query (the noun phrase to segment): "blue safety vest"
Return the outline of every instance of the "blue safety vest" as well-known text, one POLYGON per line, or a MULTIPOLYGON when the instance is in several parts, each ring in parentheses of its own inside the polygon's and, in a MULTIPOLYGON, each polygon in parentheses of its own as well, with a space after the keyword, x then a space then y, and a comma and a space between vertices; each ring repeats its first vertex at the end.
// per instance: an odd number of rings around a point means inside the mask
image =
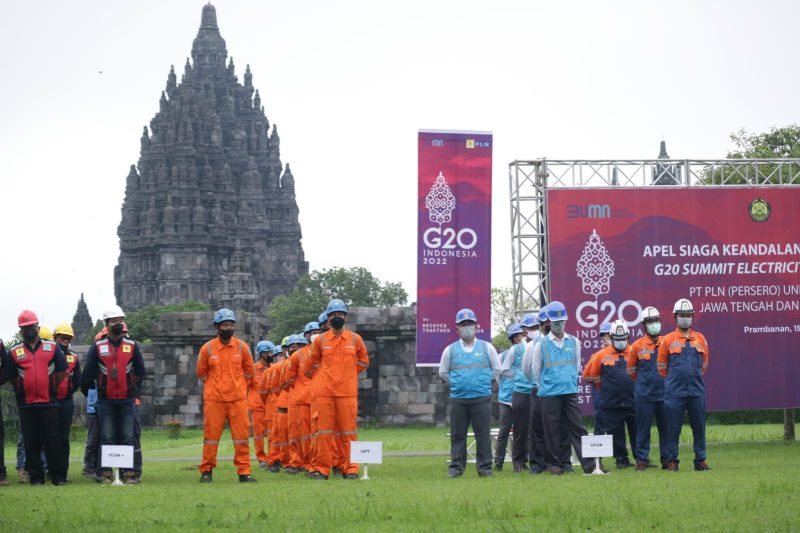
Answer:
POLYGON ((549 336, 545 336, 541 341, 542 368, 540 378, 538 397, 545 397, 569 394, 576 394, 578 390, 577 355, 577 342, 572 336, 566 336, 562 348, 558 348, 552 341, 549 336))
POLYGON ((513 385, 513 391, 519 393, 530 394, 533 387, 532 382, 525 375, 522 369, 522 361, 526 346, 524 342, 511 347, 515 352, 515 361, 513 367, 514 374, 513 385))
POLYGON ((663 401, 664 397, 664 379, 658 371, 657 364, 658 351, 659 347, 658 342, 654 342, 650 340, 649 346, 636 347, 638 359, 636 369, 635 394, 635 400, 638 402, 646 402, 663 401))
POLYGON ((685 338, 685 343, 675 338, 668 347, 669 352, 668 369, 665 386, 665 397, 674 398, 704 396, 705 392, 705 386, 702 374, 703 364, 703 355, 702 351, 691 345, 689 338, 685 338))
POLYGON ((484 341, 476 339, 473 351, 467 354, 463 349, 459 340, 449 346, 450 362, 449 376, 450 380, 450 398, 467 399, 491 396, 492 380, 492 371, 490 363, 488 344, 484 341))
MULTIPOLYGON (((512 396, 514 389, 514 380, 512 379, 501 376, 498 392, 498 402, 509 404, 512 404, 512 396)), ((501 365, 502 365, 511 352, 513 348, 505 351, 500 355, 501 365)))

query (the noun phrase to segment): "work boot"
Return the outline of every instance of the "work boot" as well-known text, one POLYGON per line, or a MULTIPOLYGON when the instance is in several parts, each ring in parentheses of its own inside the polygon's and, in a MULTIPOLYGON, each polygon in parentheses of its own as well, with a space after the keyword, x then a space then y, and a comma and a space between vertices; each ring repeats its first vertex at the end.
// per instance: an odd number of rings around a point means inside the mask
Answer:
POLYGON ((212 471, 207 471, 209 472, 205 472, 201 473, 200 482, 201 483, 210 483, 213 481, 212 476, 212 471))
POLYGON ((679 463, 676 461, 670 461, 667 466, 667 470, 673 472, 677 472, 679 469, 679 463))
POLYGON ((709 465, 704 461, 699 461, 701 462, 695 462, 694 466, 694 470, 697 471, 710 471, 711 469, 709 465))
POLYGON ((248 475, 239 475, 239 482, 242 483, 256 483, 257 481, 256 479, 251 476, 252 475, 246 474, 248 475))
POLYGON ((328 476, 324 475, 319 472, 312 472, 309 476, 310 479, 315 480, 327 480, 328 476))
POLYGON ((638 471, 645 471, 648 467, 648 465, 646 461, 637 461, 636 463, 635 470, 638 471))

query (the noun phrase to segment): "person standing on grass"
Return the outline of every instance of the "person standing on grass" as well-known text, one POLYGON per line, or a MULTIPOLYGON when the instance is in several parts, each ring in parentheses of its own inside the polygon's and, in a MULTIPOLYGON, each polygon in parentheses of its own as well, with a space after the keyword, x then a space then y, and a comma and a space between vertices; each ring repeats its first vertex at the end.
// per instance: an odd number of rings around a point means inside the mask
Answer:
POLYGON ((592 465, 584 461, 582 456, 581 437, 587 433, 583 424, 577 398, 578 387, 577 383, 581 364, 580 351, 580 344, 577 339, 564 331, 567 318, 567 310, 561 302, 554 301, 547 304, 547 317, 550 323, 550 332, 537 343, 532 354, 531 371, 537 383, 541 405, 546 447, 546 458, 551 474, 558 475, 572 471, 570 446, 575 449, 585 471, 591 471, 592 465))
POLYGON ((470 423, 475 434, 477 453, 477 474, 482 477, 492 477, 492 456, 490 431, 492 382, 501 372, 499 357, 495 349, 490 343, 476 338, 477 317, 471 309, 465 308, 457 312, 455 320, 460 339, 445 348, 440 359, 439 374, 442 379, 450 384, 450 422, 451 456, 448 474, 452 479, 462 476, 466 468, 467 454, 467 435, 470 423))
POLYGON ((199 353, 196 370, 197 377, 203 382, 204 404, 204 432, 203 457, 199 468, 201 484, 213 482, 212 470, 216 467, 216 457, 221 435, 227 420, 234 446, 234 462, 241 483, 252 483, 256 481, 251 474, 247 393, 252 383, 254 367, 252 356, 247 344, 234 336, 236 320, 234 312, 223 307, 214 313, 213 323, 217 331, 217 337, 205 343, 199 353))
POLYGON ((694 453, 694 470, 699 471, 711 470, 706 461, 705 408, 705 387, 703 376, 707 369, 709 358, 708 346, 704 336, 692 328, 693 317, 694 313, 692 303, 687 299, 680 299, 674 304, 673 315, 677 325, 676 330, 664 336, 659 347, 658 358, 658 371, 665 379, 664 405, 667 414, 668 434, 666 458, 668 471, 678 471, 679 440, 685 412, 688 412, 689 422, 693 433, 694 453))
POLYGON ((635 457, 637 472, 655 466, 649 459, 652 423, 655 418, 659 436, 659 447, 662 470, 668 467, 666 455, 667 422, 664 407, 664 380, 657 368, 657 360, 659 348, 662 341, 661 333, 661 320, 659 312, 655 307, 646 307, 642 313, 642 323, 646 334, 632 344, 627 366, 629 375, 635 382, 635 404, 637 429, 635 457))
MULTIPOLYGON (((512 407, 512 425, 514 429, 514 434, 512 451, 513 473, 520 473, 529 469, 529 438, 531 411, 531 398, 532 384, 530 378, 526 377, 522 370, 523 355, 526 347, 526 333, 523 329, 522 324, 516 324, 515 335, 511 337, 511 329, 508 334, 513 344, 512 348, 502 364, 502 376, 513 380, 512 407)), ((526 315, 525 320, 530 320, 533 315, 526 315)))
MULTIPOLYGON (((495 471, 502 471, 507 449, 507 444, 512 425, 512 405, 514 386, 514 379, 501 374, 499 378, 498 398, 499 410, 499 418, 500 426, 497 438, 497 444, 495 449, 494 466, 495 471)), ((507 328, 507 335, 513 346, 499 355, 500 362, 502 368, 506 360, 516 347, 513 339, 523 333, 520 324, 513 324, 507 328)))

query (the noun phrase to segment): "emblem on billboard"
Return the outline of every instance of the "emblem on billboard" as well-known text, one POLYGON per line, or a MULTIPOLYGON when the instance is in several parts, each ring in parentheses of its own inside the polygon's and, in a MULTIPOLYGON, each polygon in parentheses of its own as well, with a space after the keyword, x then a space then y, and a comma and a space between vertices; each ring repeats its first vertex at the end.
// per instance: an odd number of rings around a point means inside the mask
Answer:
POLYGON ((771 207, 769 203, 762 198, 756 198, 749 206, 749 213, 752 220, 756 222, 765 222, 769 218, 771 211, 771 207))
POLYGON ((594 228, 577 264, 577 275, 582 281, 582 291, 588 295, 596 297, 610 292, 610 282, 615 272, 614 261, 609 257, 606 247, 594 228))
POLYGON ((452 213, 456 207, 456 200, 441 171, 440 171, 430 191, 426 196, 425 203, 426 207, 429 211, 429 220, 434 223, 440 226, 445 223, 451 222, 452 218, 452 213))

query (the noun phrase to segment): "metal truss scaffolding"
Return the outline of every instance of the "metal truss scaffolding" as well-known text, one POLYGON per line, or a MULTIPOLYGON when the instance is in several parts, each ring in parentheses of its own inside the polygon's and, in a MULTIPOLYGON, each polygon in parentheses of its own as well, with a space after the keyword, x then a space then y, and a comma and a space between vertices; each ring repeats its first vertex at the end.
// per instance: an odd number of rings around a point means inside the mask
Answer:
POLYGON ((800 185, 800 159, 736 159, 690 160, 657 159, 643 160, 556 160, 538 159, 525 161, 516 160, 509 164, 509 179, 511 210, 511 233, 514 305, 517 314, 538 309, 542 303, 549 301, 548 272, 547 189, 557 187, 613 188, 622 187, 667 186, 671 187, 800 185))

